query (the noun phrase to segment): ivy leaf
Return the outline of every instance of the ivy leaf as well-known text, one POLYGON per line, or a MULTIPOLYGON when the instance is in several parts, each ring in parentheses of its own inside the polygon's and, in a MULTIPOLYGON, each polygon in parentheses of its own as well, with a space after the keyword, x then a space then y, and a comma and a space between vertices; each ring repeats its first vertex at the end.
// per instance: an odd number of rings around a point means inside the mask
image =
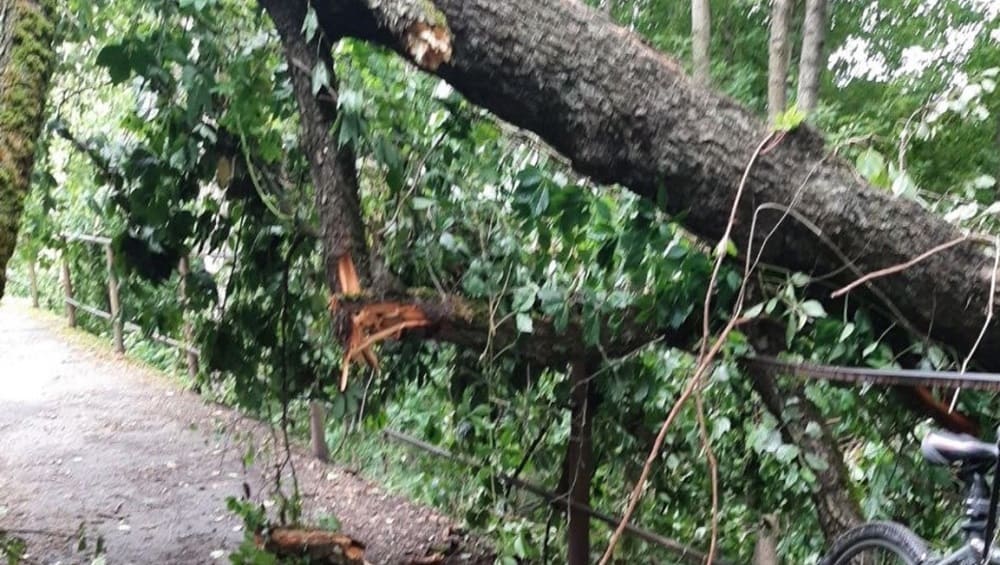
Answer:
POLYGON ((782 444, 775 452, 775 456, 778 461, 784 464, 790 463, 792 461, 799 455, 799 448, 792 444, 782 444))
POLYGON ((535 302, 537 293, 536 288, 532 285, 517 288, 514 293, 512 308, 517 312, 526 312, 530 311, 535 302))
POLYGON ((317 15, 311 3, 308 8, 307 13, 304 19, 302 30, 305 36, 306 42, 311 42, 315 36, 318 29, 318 20, 317 15))
POLYGON ((533 333, 533 321, 531 316, 526 313, 520 312, 515 315, 516 325, 519 332, 524 333, 533 333))
POLYGON ((312 70, 312 93, 315 97, 323 88, 330 86, 329 81, 329 72, 324 62, 319 60, 312 70))
POLYGON ((860 174, 871 182, 875 183, 878 178, 885 174, 886 166, 884 157, 879 152, 870 148, 858 155, 856 165, 860 174))

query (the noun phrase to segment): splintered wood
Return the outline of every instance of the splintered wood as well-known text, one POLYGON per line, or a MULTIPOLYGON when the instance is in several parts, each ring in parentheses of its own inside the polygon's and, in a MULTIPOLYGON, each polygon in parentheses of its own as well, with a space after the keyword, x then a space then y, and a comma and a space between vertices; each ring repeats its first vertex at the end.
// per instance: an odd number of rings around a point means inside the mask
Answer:
POLYGON ((323 563, 347 565, 364 565, 365 545, 343 534, 322 530, 287 528, 274 528, 267 532, 256 534, 255 539, 257 546, 279 557, 308 557, 311 563, 323 563))
MULTIPOLYGON (((363 361, 376 371, 380 369, 378 359, 371 347, 384 339, 398 339, 402 331, 426 326, 430 323, 421 309, 413 304, 389 301, 366 304, 351 315, 349 335, 345 347, 340 384, 341 392, 346 389, 351 363, 355 361, 363 361)), ((340 285, 340 294, 332 296, 330 302, 330 310, 335 313, 341 306, 339 297, 358 296, 362 294, 362 288, 352 259, 349 254, 344 254, 338 262, 338 277, 340 285)))

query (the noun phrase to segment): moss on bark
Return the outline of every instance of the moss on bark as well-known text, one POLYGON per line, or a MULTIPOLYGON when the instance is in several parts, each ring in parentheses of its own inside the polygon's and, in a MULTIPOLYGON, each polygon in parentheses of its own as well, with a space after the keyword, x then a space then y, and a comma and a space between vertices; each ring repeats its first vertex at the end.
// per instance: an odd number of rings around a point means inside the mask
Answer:
POLYGON ((36 144, 44 117, 45 103, 54 62, 55 8, 54 0, 0 0, 0 299, 3 295, 6 282, 6 267, 15 245, 34 160, 36 144))

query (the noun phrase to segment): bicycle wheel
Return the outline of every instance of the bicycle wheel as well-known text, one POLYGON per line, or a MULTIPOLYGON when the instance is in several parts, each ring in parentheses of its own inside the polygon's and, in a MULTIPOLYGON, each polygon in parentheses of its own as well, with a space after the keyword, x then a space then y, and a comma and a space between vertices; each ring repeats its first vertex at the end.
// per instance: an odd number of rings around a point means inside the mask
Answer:
POLYGON ((894 522, 872 522, 853 528, 841 536, 835 543, 827 555, 820 561, 820 565, 919 565, 927 560, 928 552, 925 542, 906 527, 894 522))

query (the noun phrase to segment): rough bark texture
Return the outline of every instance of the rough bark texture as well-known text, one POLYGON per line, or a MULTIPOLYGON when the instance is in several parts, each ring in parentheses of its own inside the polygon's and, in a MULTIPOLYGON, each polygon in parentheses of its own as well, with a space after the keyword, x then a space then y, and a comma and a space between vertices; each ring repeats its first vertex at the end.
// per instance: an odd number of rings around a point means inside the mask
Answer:
MULTIPOLYGON (((830 542, 847 530, 863 521, 858 501, 853 498, 850 477, 846 468, 842 451, 818 408, 804 393, 801 381, 784 383, 769 372, 757 369, 751 363, 745 363, 743 367, 746 374, 750 376, 753 387, 763 401, 766 408, 779 423, 784 440, 797 446, 803 455, 808 454, 825 465, 824 469, 811 467, 818 480, 811 494, 825 539, 830 542)), ((763 354, 775 354, 784 347, 784 328, 777 324, 760 322, 747 329, 753 334, 752 344, 757 351, 763 354)), ((808 464, 803 456, 802 464, 808 464)))
POLYGON ((693 76, 696 81, 704 85, 710 84, 710 53, 711 21, 709 0, 692 0, 692 52, 693 76))
MULTIPOLYGON (((617 182, 652 200, 663 186, 667 192, 666 211, 678 215, 690 231, 713 241, 722 235, 733 196, 755 147, 768 134, 764 123, 730 99, 693 84, 674 60, 652 49, 596 11, 572 1, 538 2, 532 0, 436 0, 435 5, 445 14, 453 41, 453 60, 436 71, 469 99, 507 121, 536 133, 571 160, 576 169, 600 182, 617 182)), ((757 249, 779 218, 783 224, 768 241, 764 260, 795 270, 819 273, 842 269, 841 280, 898 263, 960 235, 954 227, 910 202, 869 187, 848 164, 827 155, 821 136, 805 126, 786 136, 777 146, 760 157, 748 176, 745 199, 738 215, 734 240, 745 251, 754 211, 764 204, 754 236, 757 249), (785 218, 783 208, 793 205, 796 215, 785 218), (841 269, 847 258, 852 267, 841 269)), ((984 322, 992 264, 980 243, 970 241, 938 254, 905 271, 872 283, 917 333, 927 333, 964 353, 970 349, 984 322)), ((348 34, 399 48, 400 42, 378 24, 374 14, 353 0, 317 5, 321 25, 332 39, 348 34)), ((984 368, 1000 369, 1000 324, 988 329, 975 357, 984 368)))
POLYGON ((825 44, 827 29, 827 0, 806 0, 805 20, 803 26, 803 42, 800 56, 797 107, 804 112, 809 112, 814 109, 818 100, 818 94, 821 75, 826 65, 825 44))
POLYGON ((772 377, 758 373, 752 375, 755 388, 764 401, 768 409, 782 424, 782 434, 785 440, 798 446, 804 454, 810 454, 825 465, 825 469, 813 468, 818 482, 812 494, 820 524, 827 540, 833 540, 847 530, 863 521, 858 503, 851 496, 850 482, 843 456, 817 408, 805 395, 800 386, 780 387, 772 377), (819 434, 813 434, 808 431, 810 423, 818 424, 819 434))
POLYGON ((770 38, 769 43, 768 96, 768 115, 769 123, 774 123, 777 116, 786 110, 786 88, 789 59, 789 45, 788 30, 792 4, 792 0, 773 0, 771 11, 770 38))
POLYGON ((44 117, 44 110, 54 58, 54 5, 51 0, 0 0, 0 299, 3 295, 6 283, 6 267, 14 249, 33 165, 36 143, 44 117))
POLYGON ((354 153, 349 147, 338 148, 333 128, 337 113, 337 92, 332 88, 325 88, 314 96, 311 73, 316 64, 326 65, 331 86, 336 84, 330 53, 330 44, 320 32, 309 44, 301 31, 306 12, 306 4, 302 2, 287 2, 280 0, 261 0, 261 4, 269 14, 281 38, 292 77, 300 114, 301 144, 309 159, 311 176, 315 188, 326 261, 327 279, 333 292, 339 292, 338 264, 343 256, 351 255, 362 284, 369 284, 371 280, 365 230, 362 220, 354 153))

